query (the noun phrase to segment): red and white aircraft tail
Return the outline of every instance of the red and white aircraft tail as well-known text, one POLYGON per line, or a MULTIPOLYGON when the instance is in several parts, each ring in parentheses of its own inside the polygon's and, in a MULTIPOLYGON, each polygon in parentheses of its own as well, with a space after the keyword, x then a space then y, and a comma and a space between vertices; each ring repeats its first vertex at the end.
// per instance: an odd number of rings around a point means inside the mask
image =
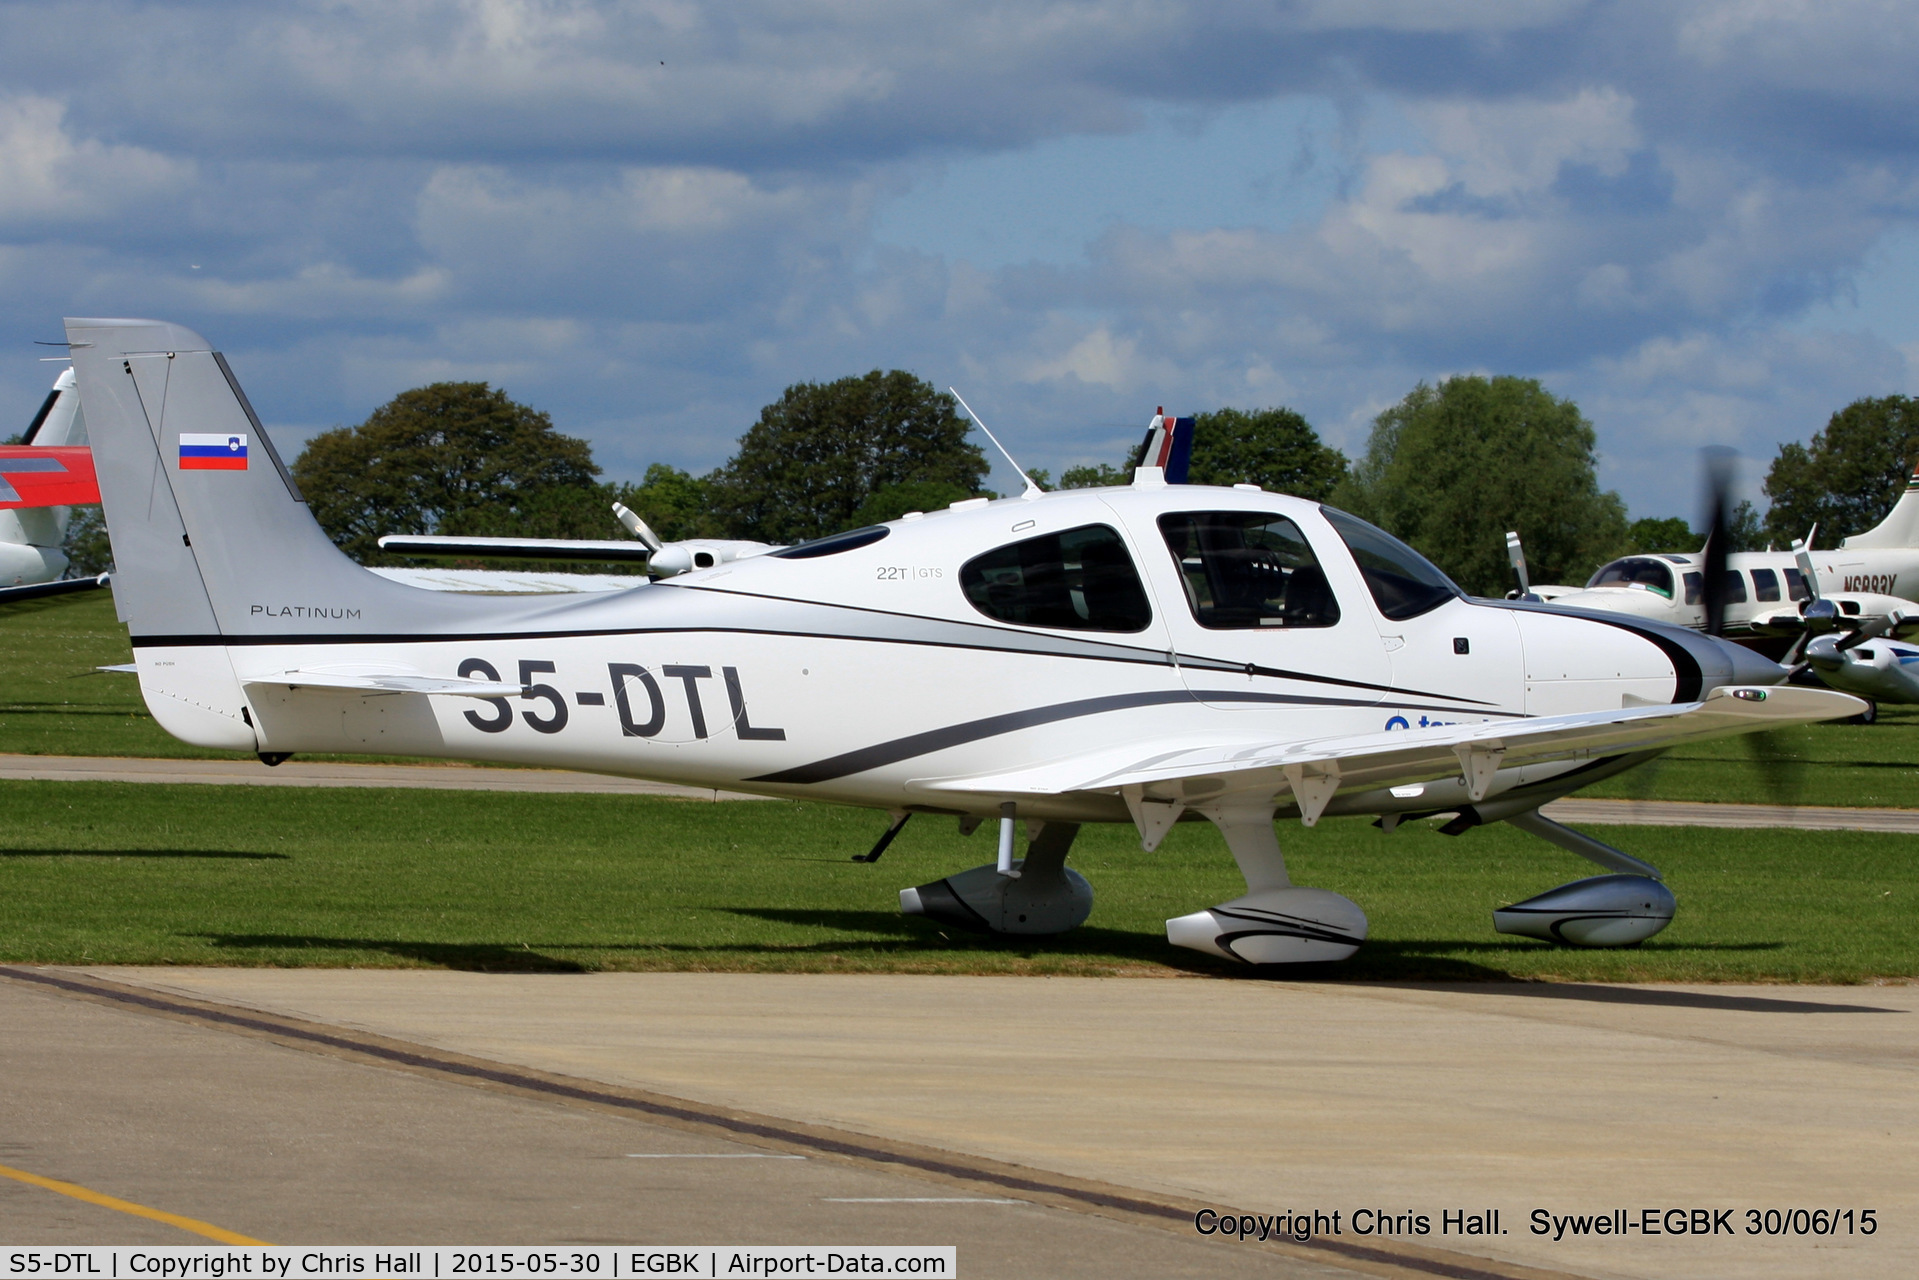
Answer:
POLYGON ((71 507, 100 502, 91 449, 87 447, 74 370, 63 370, 18 445, 0 446, 0 603, 88 589, 101 585, 104 579, 59 580, 69 565, 63 547, 71 507))

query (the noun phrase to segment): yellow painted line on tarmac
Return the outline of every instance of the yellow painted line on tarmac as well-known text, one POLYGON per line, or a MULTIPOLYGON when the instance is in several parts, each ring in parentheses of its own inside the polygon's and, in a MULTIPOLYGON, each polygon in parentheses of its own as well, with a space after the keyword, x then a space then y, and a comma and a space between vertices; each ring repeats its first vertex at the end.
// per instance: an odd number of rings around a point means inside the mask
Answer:
POLYGON ((79 1200, 124 1213, 157 1221, 223 1243, 243 1245, 264 1245, 268 1242, 251 1238, 202 1221, 133 1203, 72 1183, 0 1165, 0 1175, 79 1200))

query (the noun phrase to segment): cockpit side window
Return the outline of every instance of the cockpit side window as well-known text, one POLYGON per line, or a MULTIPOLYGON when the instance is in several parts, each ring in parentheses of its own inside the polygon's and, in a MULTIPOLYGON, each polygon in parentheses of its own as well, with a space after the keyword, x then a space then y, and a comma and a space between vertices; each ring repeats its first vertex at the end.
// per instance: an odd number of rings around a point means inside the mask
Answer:
POLYGON ((1161 533, 1180 570, 1189 608, 1201 626, 1216 629, 1331 627, 1339 622, 1340 612, 1325 575, 1297 525, 1283 517, 1255 511, 1203 511, 1164 514, 1157 520, 1161 533))
POLYGON ((977 556, 960 568, 960 585, 970 604, 986 616, 1017 625, 1073 630, 1138 632, 1150 625, 1152 616, 1145 590, 1123 540, 1116 530, 1105 525, 1088 525, 1062 532, 1025 539, 977 556))
POLYGON ((1669 599, 1673 597, 1674 587, 1672 569, 1658 560, 1649 558, 1628 558, 1611 562, 1601 567, 1587 583, 1587 588, 1608 587, 1642 587, 1653 591, 1669 599))
POLYGON ((1461 598, 1464 593, 1436 566, 1411 547, 1377 527, 1335 508, 1321 507, 1322 513, 1346 544, 1381 613, 1390 620, 1402 621, 1417 617, 1453 599, 1461 598))

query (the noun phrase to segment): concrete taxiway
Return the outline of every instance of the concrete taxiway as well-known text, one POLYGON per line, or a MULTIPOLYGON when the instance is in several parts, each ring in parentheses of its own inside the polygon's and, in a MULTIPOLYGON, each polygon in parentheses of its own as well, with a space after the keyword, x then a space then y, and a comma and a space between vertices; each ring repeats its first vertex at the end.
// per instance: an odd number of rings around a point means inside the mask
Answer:
MULTIPOLYGON (((1195 1236, 1181 1221, 1156 1227, 1217 1275, 1258 1253, 1267 1273, 1328 1266, 1385 1274, 1667 1276, 1900 1276, 1919 1270, 1919 987, 1609 987, 1541 984, 1394 986, 1244 981, 726 974, 481 975, 435 971, 33 970, 280 1017, 481 1063, 768 1118, 766 1133, 807 1126, 1030 1173, 1038 1192, 981 1197, 1046 1200, 1050 1178, 1166 1206, 1214 1205, 1257 1213, 1339 1212, 1345 1243, 1401 1250, 1398 1262, 1277 1253, 1195 1236), (1725 1213, 1718 1234, 1640 1231, 1646 1209, 1725 1213), (1854 1211, 1852 1234, 1794 1234, 1794 1209, 1854 1211), (1636 1226, 1626 1236, 1575 1235, 1571 1222, 1619 1211, 1636 1226), (1355 1210, 1398 1218, 1397 1234, 1354 1236, 1355 1210), (1785 1235, 1747 1234, 1747 1211, 1785 1211, 1785 1235), (1496 1209, 1500 1235, 1445 1231, 1448 1212, 1466 1227, 1496 1209), (1536 1210, 1565 1225, 1533 1233, 1536 1210)), ((292 1218, 256 1185, 260 1139, 245 1132, 176 1144, 196 1216, 271 1238, 327 1226, 341 1240, 381 1234, 353 1227, 351 1183, 320 1177, 333 1217, 292 1218)), ((70 1055, 0 1050, 10 1080, 57 1094, 85 1081, 42 1079, 95 1058, 123 1075, 120 1109, 173 1105, 185 1076, 125 1052, 105 1029, 70 1055)), ((533 1206, 557 1159, 511 1140, 455 1146, 475 1193, 533 1206)), ((298 1172, 309 1148, 344 1170, 342 1148, 304 1139, 306 1111, 276 1119, 259 1116, 282 1169, 298 1172)), ((1009 1213, 1000 1252, 960 1241, 968 1274, 1065 1272, 1016 1262, 1019 1227, 1009 1213)), ((376 1066, 355 1065, 367 1090, 394 1089, 392 1133, 452 1132, 406 1116, 420 1084, 384 1082, 376 1066)), ((265 1096, 244 1076, 209 1072, 189 1091, 210 1115, 232 1091, 243 1111, 265 1096)), ((449 1219, 404 1218, 408 1237, 448 1240, 487 1218, 435 1191, 449 1219)), ((368 1189, 424 1185, 436 1176, 423 1146, 409 1137, 401 1174, 369 1173, 368 1189)), ((512 1207, 488 1239, 537 1228, 547 1239, 586 1227, 512 1207)), ((701 1191, 711 1202, 752 1203, 758 1164, 701 1191)), ((96 1179, 113 1171, 109 1125, 76 1163, 96 1179)), ((45 1123, 28 1155, 65 1159, 64 1125, 45 1123)), ((903 1237, 925 1242, 954 1219, 909 1213, 903 1237)), ((808 1221, 782 1208, 758 1239, 788 1239, 808 1221)), ((314 1077, 290 1090, 309 1109, 341 1086, 314 1077)), ((1098 1274, 1177 1274, 1113 1254, 1098 1274)), ((366 1222, 400 1231, 395 1205, 378 1204, 366 1222)), ((149 1014, 116 1010, 87 1014, 127 1027, 149 1014)), ((59 1011, 82 997, 34 992, 30 999, 59 1011)), ((16 979, 0 982, 9 1010, 22 1000, 16 979)), ((747 1142, 786 1151, 777 1135, 747 1142)))
POLYGON ((1351 1277, 1351 1270, 1093 1214, 1065 1211, 1004 1191, 937 1183, 866 1163, 777 1151, 628 1116, 298 1049, 272 1041, 0 979, 0 1247, 31 1244, 164 1245, 227 1243, 334 1244, 954 1244, 964 1277, 1351 1277), (20 1180, 21 1174, 58 1181, 60 1190, 20 1180))
MULTIPOLYGON (((188 760, 0 754, 0 779, 315 787, 384 787, 578 794, 660 795, 709 800, 760 798, 740 793, 557 770, 289 761, 272 768, 252 760, 188 760)), ((1792 806, 1571 798, 1547 804, 1541 812, 1557 821, 1606 825, 1694 826, 1919 833, 1919 810, 1825 806, 1792 806)))

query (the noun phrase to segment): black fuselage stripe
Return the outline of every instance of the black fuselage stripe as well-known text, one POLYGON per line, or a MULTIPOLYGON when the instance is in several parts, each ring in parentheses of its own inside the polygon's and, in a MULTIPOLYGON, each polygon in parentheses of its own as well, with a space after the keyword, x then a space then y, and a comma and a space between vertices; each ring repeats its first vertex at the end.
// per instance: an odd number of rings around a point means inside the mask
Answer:
MULTIPOLYGON (((1011 712, 910 735, 743 781, 765 783, 806 784, 825 782, 962 745, 1052 723, 1112 712, 1189 701, 1203 703, 1238 702, 1274 705, 1369 708, 1382 705, 1373 701, 1217 690, 1161 690, 1096 697, 1011 712)), ((1514 719, 1527 718, 1519 713, 1494 712, 1514 719)), ((1414 708, 1422 710, 1447 710, 1446 708, 1414 708)))
POLYGON ((133 649, 151 648, 317 646, 443 643, 486 643, 507 641, 690 634, 729 634, 884 644, 1154 666, 1186 666, 1212 674, 1236 673, 1315 684, 1375 691, 1390 696, 1434 699, 1449 705, 1414 709, 1457 711, 1462 703, 1478 708, 1490 706, 1477 700, 1428 691, 1404 689, 1280 669, 1235 665, 1201 666, 1171 654, 1141 650, 1134 656, 1098 653, 1077 653, 906 637, 809 632, 764 628, 707 626, 426 634, 419 633, 309 634, 278 636, 163 635, 130 637, 133 649))
MULTIPOLYGON (((1172 652, 1139 649, 1107 641, 1087 641, 1105 648, 1116 648, 1141 655, 1137 658, 1118 658, 1114 660, 1162 663, 1219 673, 1237 673, 1372 690, 1415 697, 1441 699, 1478 706, 1493 705, 1475 699, 1420 690, 1402 689, 1372 682, 1317 675, 1218 658, 1172 652)), ((835 602, 824 602, 741 591, 732 588, 679 586, 671 583, 679 590, 693 590, 741 598, 919 622, 927 620, 923 616, 835 602)), ((946 622, 951 626, 980 630, 999 635, 1023 634, 970 622, 946 622)), ((957 644, 952 647, 1002 648, 996 645, 973 646, 957 644)), ((1099 656, 1092 654, 1076 654, 1071 656, 1099 656)))

